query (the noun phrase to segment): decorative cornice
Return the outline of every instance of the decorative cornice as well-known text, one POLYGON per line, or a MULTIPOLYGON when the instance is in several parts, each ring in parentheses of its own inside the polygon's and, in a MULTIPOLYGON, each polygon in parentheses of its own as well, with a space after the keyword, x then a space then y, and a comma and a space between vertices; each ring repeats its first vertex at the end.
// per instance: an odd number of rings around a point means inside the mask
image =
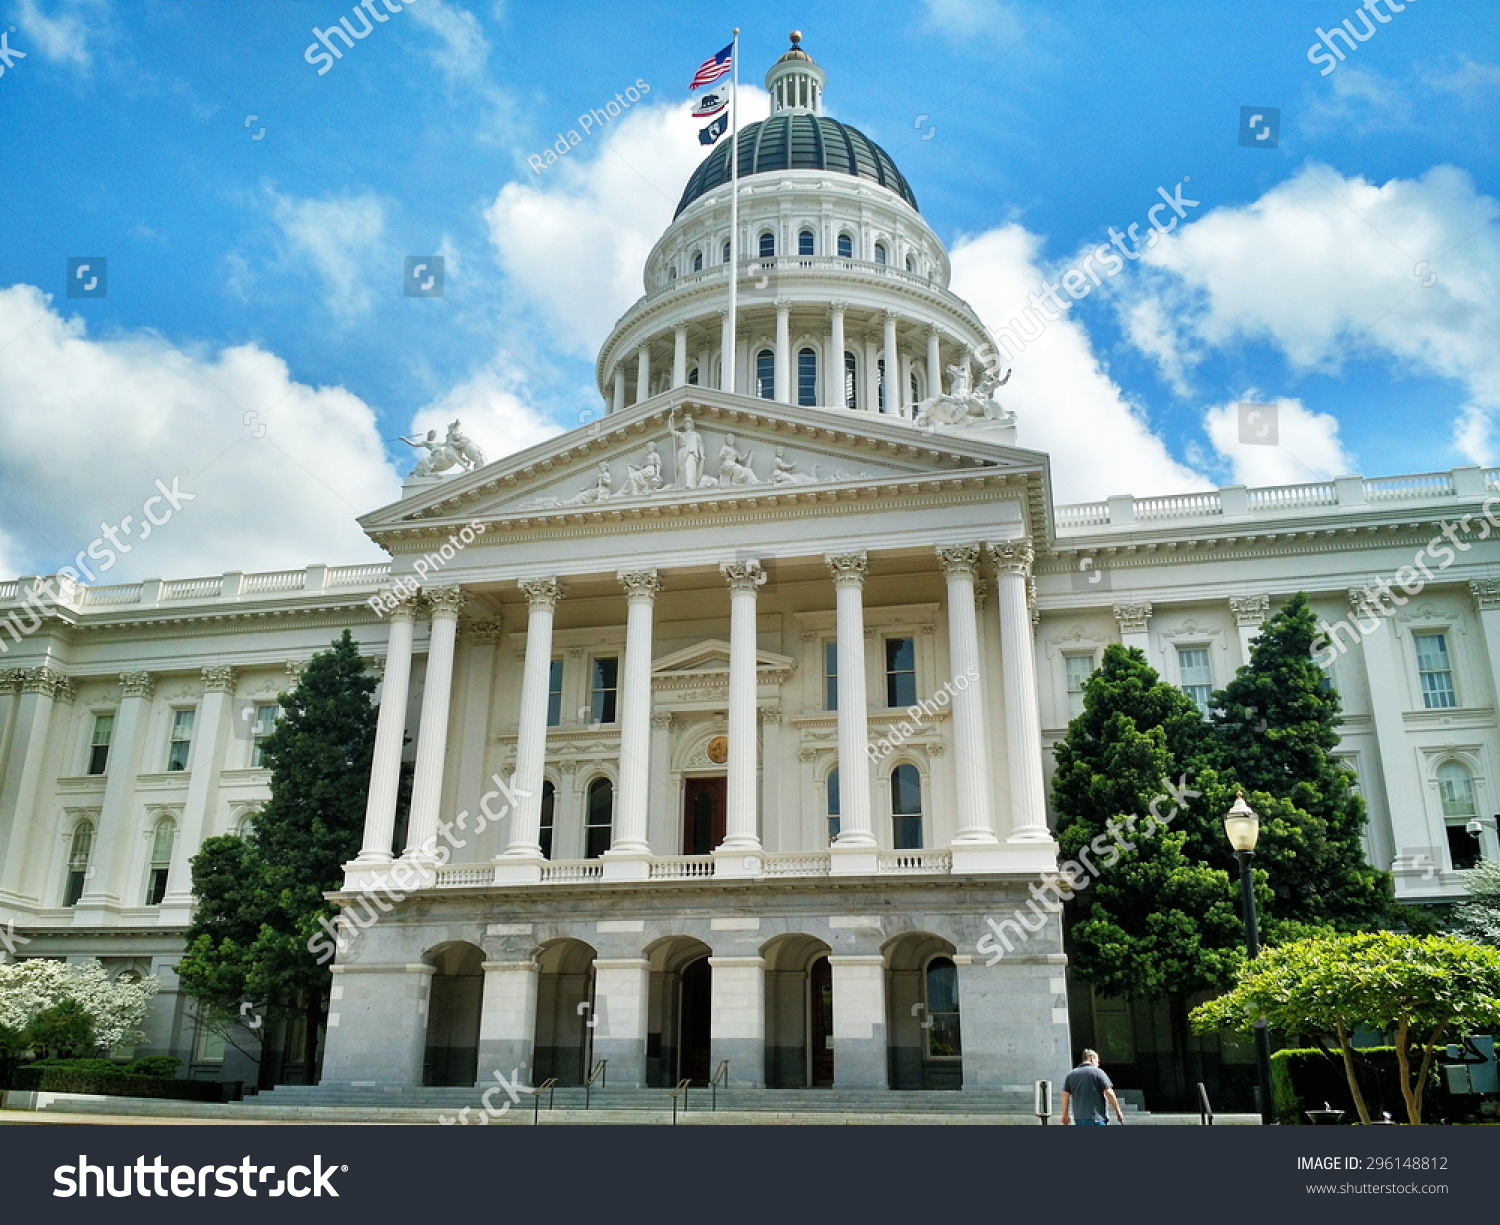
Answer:
POLYGON ((1252 595, 1240 597, 1230 597, 1228 601, 1231 610, 1236 619, 1236 624, 1241 627, 1258 628, 1269 616, 1270 599, 1268 595, 1252 595))
POLYGON ((940 546, 935 549, 942 570, 946 578, 963 577, 976 578, 980 554, 980 547, 976 545, 965 545, 961 546, 940 546))
POLYGON ((1148 602, 1113 605, 1113 613, 1117 621, 1121 634, 1147 632, 1149 619, 1152 614, 1152 604, 1148 602))
POLYGON ((1500 577, 1469 580, 1469 587, 1472 595, 1480 611, 1489 611, 1500 610, 1500 577))
POLYGON ((1004 574, 1014 574, 1027 577, 1031 575, 1035 554, 1032 542, 1028 537, 1016 540, 989 543, 987 547, 999 573, 1004 574))
POLYGON ((201 671, 205 693, 219 692, 234 693, 238 675, 237 669, 232 666, 224 665, 204 667, 201 671))
POLYGON ((422 593, 433 616, 443 616, 457 618, 466 598, 461 585, 448 585, 422 588, 422 593))
POLYGON ((766 582, 767 576, 759 561, 750 560, 721 563, 719 569, 733 592, 754 592, 766 582))
POLYGON ((11 669, 0 669, 0 694, 20 692, 24 677, 24 669, 9 668, 11 669))
POLYGON ((120 673, 120 680, 124 697, 139 697, 148 699, 153 695, 155 687, 155 679, 151 673, 146 671, 129 673, 120 673))
POLYGON ((629 571, 622 570, 617 572, 617 580, 626 591, 628 601, 642 600, 648 602, 652 602, 662 589, 662 581, 658 572, 655 568, 629 571))
POLYGON ((868 570, 868 554, 864 551, 839 554, 825 554, 823 560, 832 573, 835 587, 847 585, 862 586, 868 570))
POLYGON ((566 594, 565 588, 556 576, 522 581, 517 584, 526 597, 532 611, 551 611, 566 594))

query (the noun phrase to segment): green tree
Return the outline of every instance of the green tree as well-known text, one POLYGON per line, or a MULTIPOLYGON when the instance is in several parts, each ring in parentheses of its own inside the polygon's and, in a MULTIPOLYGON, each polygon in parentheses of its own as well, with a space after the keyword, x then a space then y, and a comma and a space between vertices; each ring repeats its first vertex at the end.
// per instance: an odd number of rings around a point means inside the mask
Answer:
POLYGON ((1224 1028, 1251 1031, 1259 1018, 1282 1033, 1315 1035, 1338 1040, 1352 1097, 1362 1123, 1371 1121, 1355 1072, 1351 1034, 1362 1023, 1389 1033, 1396 1050, 1402 1092, 1410 1124, 1421 1124, 1424 1092, 1437 1046, 1451 1028, 1474 1033, 1500 1024, 1500 951, 1454 936, 1412 937, 1384 931, 1322 936, 1271 949, 1243 967, 1234 989, 1194 1010, 1191 1023, 1201 1031, 1224 1028))
POLYGON ((1465 873, 1465 881, 1470 898, 1456 907, 1453 916, 1454 928, 1457 933, 1490 946, 1500 947, 1500 861, 1484 860, 1475 868, 1465 873))
POLYGON ((214 1022, 238 1021, 244 1003, 260 1004, 263 1016, 282 1019, 306 1018, 304 1058, 312 1076, 332 973, 306 947, 320 916, 331 918, 337 910, 321 896, 343 884, 342 866, 359 851, 378 709, 369 701, 376 682, 366 671, 347 629, 331 648, 312 657, 293 692, 281 695, 282 716, 263 744, 264 759, 272 771, 270 800, 259 813, 247 838, 221 837, 207 840, 193 862, 193 887, 199 905, 188 935, 188 951, 178 970, 183 985, 214 1022))
MULTIPOLYGON (((1251 659, 1211 701, 1210 731, 1195 776, 1207 812, 1222 814, 1241 788, 1262 819, 1256 866, 1271 893, 1266 937, 1273 943, 1311 929, 1366 930, 1393 922, 1396 906, 1390 874, 1364 862, 1363 839, 1367 815, 1352 772, 1333 755, 1340 741, 1341 698, 1312 656, 1322 633, 1304 594, 1298 593, 1263 625, 1251 648, 1251 659)), ((1222 830, 1199 825, 1196 832, 1205 840, 1188 851, 1208 863, 1235 870, 1222 830)))
POLYGON ((84 1056, 92 1051, 98 1046, 90 1014, 78 1000, 66 998, 40 1011, 31 1021, 25 1032, 24 1042, 39 1058, 84 1056))

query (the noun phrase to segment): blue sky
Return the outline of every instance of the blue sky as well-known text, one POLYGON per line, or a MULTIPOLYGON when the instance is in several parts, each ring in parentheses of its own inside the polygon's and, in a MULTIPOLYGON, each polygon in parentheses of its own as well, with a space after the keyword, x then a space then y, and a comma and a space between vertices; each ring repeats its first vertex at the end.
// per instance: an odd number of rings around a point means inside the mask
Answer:
POLYGON ((995 328, 1021 312, 1028 294, 1135 221, 1177 183, 1196 204, 1177 228, 1018 354, 1009 390, 1024 444, 1049 450, 1063 501, 1242 481, 1258 484, 1500 463, 1500 11, 1490 2, 1378 0, 1372 33, 1325 73, 1306 57, 1319 28, 1366 27, 1353 1, 1084 4, 948 0, 894 4, 618 4, 416 0, 379 22, 321 76, 303 51, 356 5, 333 0, 0 0, 0 27, 12 52, 0 92, 0 571, 52 570, 176 473, 199 498, 102 581, 359 560, 376 555, 352 518, 393 498, 412 453, 393 437, 460 416, 493 459, 596 412, 592 356, 612 320, 640 293, 640 266, 700 155, 685 102, 692 69, 741 25, 743 80, 756 85, 795 27, 828 75, 828 109, 885 145, 912 183, 926 219, 954 254, 954 284, 995 328), (539 175, 526 160, 638 80, 650 86, 642 101, 539 175), (1241 445, 1232 415, 1242 399, 1279 404, 1279 446, 1241 445), (442 298, 402 297, 403 260, 438 253, 448 265, 442 298), (107 256, 107 298, 66 297, 68 258, 107 256), (1239 146, 1240 107, 1281 109, 1277 148, 1239 146))

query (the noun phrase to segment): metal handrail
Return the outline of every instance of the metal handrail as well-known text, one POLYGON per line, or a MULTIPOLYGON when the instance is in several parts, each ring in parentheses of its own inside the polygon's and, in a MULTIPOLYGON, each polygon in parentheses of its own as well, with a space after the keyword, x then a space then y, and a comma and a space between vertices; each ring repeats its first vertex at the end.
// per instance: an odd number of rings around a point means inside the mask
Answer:
POLYGON ((682 1078, 671 1092, 673 1107, 673 1114, 672 1121, 675 1126, 677 1122, 677 1110, 679 1095, 683 1100, 683 1113, 687 1112, 689 1104, 687 1098, 687 1094, 691 1084, 691 1078, 682 1078))
POLYGON ((534 1101, 534 1126, 539 1123, 540 1098, 543 1093, 547 1093, 549 1097, 549 1111, 553 1109, 553 1100, 557 1079, 553 1077, 546 1080, 531 1091, 534 1101))
POLYGON ((608 1059, 606 1058, 598 1061, 589 1074, 585 1082, 585 1110, 589 1110, 591 1088, 596 1078, 601 1080, 602 1085, 607 1084, 606 1071, 608 1059))
POLYGON ((1200 1102, 1200 1124, 1206 1126, 1211 1126, 1214 1122, 1214 1114, 1204 1082, 1197 1082, 1197 1089, 1200 1102))
POLYGON ((722 1082, 727 1086, 727 1079, 730 1060, 724 1059, 720 1063, 710 1080, 712 1099, 711 1111, 716 1112, 718 1086, 722 1082))

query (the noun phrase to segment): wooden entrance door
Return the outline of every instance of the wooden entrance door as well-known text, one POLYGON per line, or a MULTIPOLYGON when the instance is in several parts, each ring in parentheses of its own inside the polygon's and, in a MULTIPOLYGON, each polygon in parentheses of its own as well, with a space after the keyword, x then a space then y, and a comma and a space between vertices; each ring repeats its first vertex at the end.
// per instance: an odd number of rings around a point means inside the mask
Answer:
POLYGON ((813 1087, 832 1087, 834 1080, 834 1068, 832 990, 831 966, 827 957, 819 957, 809 968, 809 1000, 810 1082, 813 1087))
POLYGON ((689 963, 682 972, 679 1023, 679 1077, 691 1079, 695 1085, 706 1085, 710 1076, 711 1041, 712 973, 707 956, 689 963))
POLYGON ((727 778, 723 776, 690 779, 685 780, 684 796, 683 855, 705 855, 711 853, 725 839, 727 806, 727 778))

